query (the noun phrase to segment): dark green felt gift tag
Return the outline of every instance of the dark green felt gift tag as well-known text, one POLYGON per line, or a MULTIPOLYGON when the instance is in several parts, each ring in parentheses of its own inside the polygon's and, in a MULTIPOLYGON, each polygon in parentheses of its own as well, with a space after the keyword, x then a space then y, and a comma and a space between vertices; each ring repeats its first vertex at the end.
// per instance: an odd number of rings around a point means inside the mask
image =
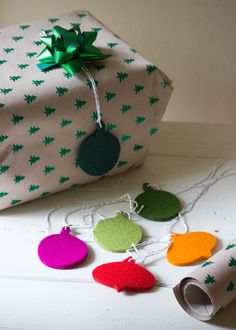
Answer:
POLYGON ((95 132, 88 136, 81 144, 78 149, 76 163, 83 171, 92 176, 101 176, 105 174, 111 170, 115 165, 119 159, 120 151, 120 145, 119 141, 115 136, 105 129, 105 125, 103 122, 101 127, 97 124, 95 132))
POLYGON ((181 209, 181 204, 179 199, 173 194, 169 192, 161 190, 157 190, 151 187, 148 183, 144 183, 143 188, 144 192, 137 196, 135 200, 138 204, 138 209, 140 209, 142 205, 143 207, 138 214, 143 218, 155 221, 167 221, 172 219, 176 217, 179 213, 181 209))

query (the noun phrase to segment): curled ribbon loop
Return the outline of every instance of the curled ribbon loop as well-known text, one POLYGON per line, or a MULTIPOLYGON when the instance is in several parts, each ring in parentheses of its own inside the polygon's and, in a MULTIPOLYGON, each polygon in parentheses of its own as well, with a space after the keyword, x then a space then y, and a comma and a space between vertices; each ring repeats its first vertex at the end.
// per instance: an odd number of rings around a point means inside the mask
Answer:
POLYGON ((99 48, 93 46, 93 42, 95 41, 97 36, 97 32, 89 31, 81 32, 79 24, 68 30, 58 26, 53 26, 53 35, 40 37, 40 39, 45 46, 46 46, 43 50, 36 58, 42 63, 37 64, 41 71, 45 71, 60 66, 64 68, 67 72, 73 75, 81 71, 83 64, 88 61, 97 60, 103 60, 111 55, 103 54, 99 48))

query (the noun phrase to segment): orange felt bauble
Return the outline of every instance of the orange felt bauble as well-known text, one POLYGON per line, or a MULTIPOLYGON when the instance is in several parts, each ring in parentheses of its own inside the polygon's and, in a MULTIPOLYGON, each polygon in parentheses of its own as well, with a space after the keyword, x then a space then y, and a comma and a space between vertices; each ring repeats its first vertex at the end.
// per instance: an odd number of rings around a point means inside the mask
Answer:
POLYGON ((211 234, 206 232, 192 232, 184 234, 173 233, 172 239, 172 243, 167 251, 167 259, 171 264, 179 266, 188 265, 198 261, 202 259, 209 259, 212 255, 212 251, 216 244, 217 238, 211 234))

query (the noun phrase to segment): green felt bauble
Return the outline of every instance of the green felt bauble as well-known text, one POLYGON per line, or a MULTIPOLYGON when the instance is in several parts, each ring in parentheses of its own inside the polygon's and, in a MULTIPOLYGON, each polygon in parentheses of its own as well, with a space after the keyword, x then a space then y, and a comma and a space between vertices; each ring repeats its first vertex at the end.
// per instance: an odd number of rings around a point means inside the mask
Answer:
POLYGON ((138 214, 142 217, 149 220, 158 221, 166 221, 170 220, 174 218, 178 215, 181 210, 181 204, 179 199, 173 194, 169 192, 161 190, 157 190, 151 187, 149 184, 145 183, 143 187, 144 192, 137 196, 135 200, 138 205, 137 209, 139 210, 141 208, 140 212, 138 214))
POLYGON ((82 143, 79 147, 77 154, 76 165, 80 167, 83 171, 92 176, 101 176, 105 174, 111 170, 117 162, 119 158, 120 152, 120 145, 119 141, 115 136, 105 129, 104 122, 101 127, 97 124, 95 132, 88 136, 82 143))
POLYGON ((99 222, 96 226, 94 230, 94 238, 97 244, 104 249, 109 251, 116 252, 124 252, 128 249, 132 247, 132 244, 136 244, 140 242, 142 238, 142 231, 139 225, 134 223, 126 217, 124 213, 120 212, 113 218, 107 218, 99 222))

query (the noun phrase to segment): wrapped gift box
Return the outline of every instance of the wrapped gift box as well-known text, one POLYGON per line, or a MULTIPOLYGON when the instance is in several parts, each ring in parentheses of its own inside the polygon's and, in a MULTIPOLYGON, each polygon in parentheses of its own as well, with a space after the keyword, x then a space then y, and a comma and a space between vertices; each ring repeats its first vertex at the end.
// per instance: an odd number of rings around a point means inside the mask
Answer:
POLYGON ((58 25, 67 29, 79 24, 82 31, 98 31, 97 39, 94 43, 103 53, 112 55, 104 60, 85 63, 96 83, 101 107, 102 117, 107 130, 119 139, 121 148, 120 156, 115 167, 106 175, 114 175, 138 165, 142 163, 153 137, 157 132, 160 121, 172 92, 171 81, 154 65, 140 55, 136 50, 131 48, 123 41, 89 13, 85 11, 74 11, 62 16, 18 25, 0 30, 1 49, 0 53, 0 210, 62 190, 89 182, 98 178, 85 173, 75 162, 78 147, 96 128, 96 108, 91 82, 83 72, 72 75, 61 67, 44 72, 39 69, 37 56, 45 47, 40 41, 40 33, 50 35, 53 26, 58 25))

